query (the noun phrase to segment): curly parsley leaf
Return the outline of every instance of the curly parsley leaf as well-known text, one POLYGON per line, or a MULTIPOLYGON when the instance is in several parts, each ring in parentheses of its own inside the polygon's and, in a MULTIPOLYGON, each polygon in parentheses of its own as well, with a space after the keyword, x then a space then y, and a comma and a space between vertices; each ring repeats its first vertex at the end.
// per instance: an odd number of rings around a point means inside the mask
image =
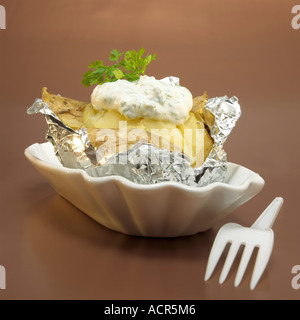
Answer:
POLYGON ((125 52, 120 52, 119 50, 115 49, 111 51, 109 60, 116 63, 111 66, 105 66, 102 60, 98 60, 93 62, 89 65, 88 70, 83 77, 82 84, 86 87, 96 84, 102 84, 106 82, 112 82, 116 81, 120 79, 126 79, 129 81, 134 81, 139 79, 140 75, 144 75, 147 67, 151 61, 156 60, 156 54, 152 55, 150 54, 143 57, 145 50, 143 47, 137 51, 133 50, 125 52))

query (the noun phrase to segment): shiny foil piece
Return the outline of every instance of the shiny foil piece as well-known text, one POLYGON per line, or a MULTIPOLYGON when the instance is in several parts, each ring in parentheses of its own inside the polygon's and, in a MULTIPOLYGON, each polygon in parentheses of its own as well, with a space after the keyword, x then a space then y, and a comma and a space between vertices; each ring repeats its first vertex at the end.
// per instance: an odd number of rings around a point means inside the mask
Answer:
POLYGON ((236 97, 229 98, 226 96, 209 99, 206 105, 205 109, 214 116, 214 123, 206 123, 210 131, 211 136, 214 140, 213 148, 203 165, 196 169, 191 167, 189 159, 181 153, 177 152, 171 152, 143 142, 139 142, 126 151, 118 154, 109 155, 102 153, 101 146, 97 151, 90 143, 85 127, 76 131, 66 126, 42 99, 37 99, 34 103, 27 111, 28 114, 35 114, 39 113, 44 114, 48 127, 46 135, 46 139, 52 143, 57 157, 65 167, 85 170, 91 177, 117 176, 121 176, 133 182, 140 184, 154 184, 169 181, 181 183, 188 186, 195 187, 202 187, 214 182, 223 182, 225 178, 227 169, 227 155, 223 148, 223 145, 234 127, 241 114, 240 106, 236 97))

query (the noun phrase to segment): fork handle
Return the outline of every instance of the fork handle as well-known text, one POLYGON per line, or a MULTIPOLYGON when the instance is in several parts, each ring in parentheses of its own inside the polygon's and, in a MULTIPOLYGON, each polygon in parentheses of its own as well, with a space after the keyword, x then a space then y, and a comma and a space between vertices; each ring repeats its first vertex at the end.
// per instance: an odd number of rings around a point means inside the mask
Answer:
POLYGON ((284 201, 282 197, 276 197, 264 211, 256 221, 251 227, 252 228, 265 230, 271 228, 272 228, 282 206, 284 201))

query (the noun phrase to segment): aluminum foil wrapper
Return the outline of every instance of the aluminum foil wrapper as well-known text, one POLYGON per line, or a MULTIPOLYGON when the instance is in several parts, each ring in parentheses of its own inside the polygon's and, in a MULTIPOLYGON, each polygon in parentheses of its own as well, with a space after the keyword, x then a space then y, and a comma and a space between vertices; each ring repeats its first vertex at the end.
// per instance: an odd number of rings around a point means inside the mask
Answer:
POLYGON ((209 99, 205 108, 214 115, 215 120, 213 124, 205 124, 209 127, 211 136, 214 140, 214 145, 204 164, 198 168, 192 168, 189 160, 186 156, 179 152, 171 152, 165 149, 161 149, 142 141, 134 145, 125 152, 121 152, 107 157, 100 148, 96 150, 91 144, 85 127, 76 131, 66 126, 42 99, 36 99, 35 103, 27 110, 27 114, 35 114, 39 113, 44 114, 48 125, 46 139, 53 144, 57 157, 65 167, 85 170, 87 174, 93 177, 116 176, 121 176, 139 184, 153 184, 168 181, 178 182, 188 186, 197 187, 205 186, 214 182, 223 182, 227 171, 227 155, 223 148, 224 143, 234 127, 241 114, 240 106, 236 97, 229 98, 226 96, 209 99))

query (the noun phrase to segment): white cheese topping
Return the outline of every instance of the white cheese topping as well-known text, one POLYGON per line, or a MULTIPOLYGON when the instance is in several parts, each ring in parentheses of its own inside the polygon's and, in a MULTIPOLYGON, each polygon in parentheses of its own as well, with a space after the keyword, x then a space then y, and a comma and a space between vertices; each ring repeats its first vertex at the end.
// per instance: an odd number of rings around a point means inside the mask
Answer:
POLYGON ((119 80, 102 84, 97 86, 92 93, 91 100, 93 107, 97 110, 105 109, 106 110, 117 110, 127 119, 133 119, 146 118, 156 120, 163 120, 178 124, 183 124, 188 118, 193 105, 193 98, 191 92, 186 88, 179 85, 179 79, 172 77, 156 80, 154 77, 142 76, 136 82, 130 82, 126 80, 119 80))

